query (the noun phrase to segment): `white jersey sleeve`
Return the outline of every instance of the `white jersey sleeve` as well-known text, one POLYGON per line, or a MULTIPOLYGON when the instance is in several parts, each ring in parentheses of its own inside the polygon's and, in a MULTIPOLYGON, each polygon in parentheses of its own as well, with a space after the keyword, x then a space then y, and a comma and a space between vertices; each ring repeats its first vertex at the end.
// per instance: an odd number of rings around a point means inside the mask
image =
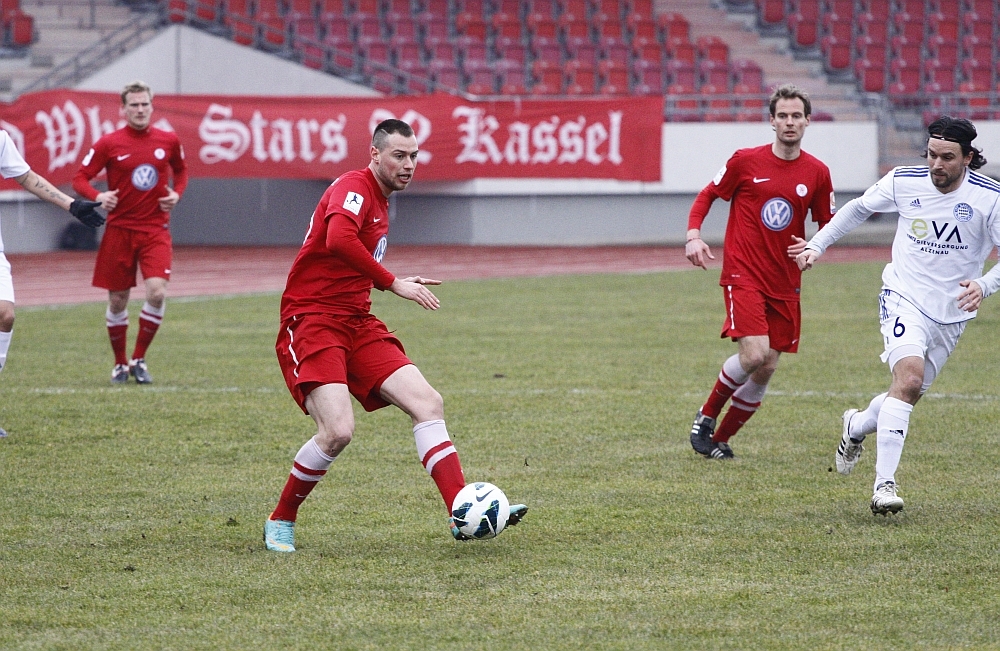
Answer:
POLYGON ((944 195, 933 185, 927 166, 897 167, 879 182, 877 190, 861 198, 869 208, 882 212, 897 211, 899 215, 892 251, 892 261, 883 272, 883 286, 898 293, 931 319, 940 323, 954 323, 974 318, 975 312, 962 312, 957 303, 961 280, 981 280, 984 293, 997 291, 1000 280, 993 272, 982 277, 985 260, 1000 241, 1000 183, 970 170, 958 188, 944 195), (891 188, 886 182, 891 175, 891 188), (893 206, 887 205, 891 195, 893 206))
POLYGON ((0 130, 0 175, 7 179, 19 177, 31 170, 22 156, 17 150, 12 139, 6 131, 0 130))
POLYGON ((823 254, 827 248, 861 224, 875 212, 895 212, 896 208, 892 192, 893 187, 892 178, 892 171, 867 190, 864 195, 850 201, 837 211, 832 220, 814 235, 807 244, 807 248, 823 254))

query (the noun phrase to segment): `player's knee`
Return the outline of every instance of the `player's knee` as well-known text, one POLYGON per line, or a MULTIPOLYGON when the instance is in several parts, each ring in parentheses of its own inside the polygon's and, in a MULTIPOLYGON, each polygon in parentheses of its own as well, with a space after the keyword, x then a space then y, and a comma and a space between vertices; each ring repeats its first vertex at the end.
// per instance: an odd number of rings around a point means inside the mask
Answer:
POLYGON ((319 429, 316 439, 317 444, 324 453, 330 456, 335 456, 341 452, 352 441, 353 435, 353 425, 349 427, 341 425, 342 426, 326 426, 319 429))
POLYGON ((439 392, 428 386, 428 389, 422 397, 421 402, 421 410, 426 413, 426 417, 421 420, 435 420, 444 418, 444 407, 443 398, 439 392))

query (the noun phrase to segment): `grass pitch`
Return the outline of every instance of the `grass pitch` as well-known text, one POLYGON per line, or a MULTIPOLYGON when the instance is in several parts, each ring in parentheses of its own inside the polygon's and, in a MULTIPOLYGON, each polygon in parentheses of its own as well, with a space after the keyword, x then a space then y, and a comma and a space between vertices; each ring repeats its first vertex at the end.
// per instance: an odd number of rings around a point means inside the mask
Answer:
POLYGON ((1000 648, 998 522, 1000 399, 996 377, 1000 298, 989 299, 933 388, 915 409, 898 479, 907 508, 896 517, 873 517, 867 507, 873 478, 874 440, 850 478, 832 469, 843 409, 861 406, 889 385, 876 322, 880 264, 821 265, 806 275, 802 353, 784 356, 761 410, 732 443, 738 459, 728 463, 698 458, 687 443, 690 423, 734 344, 716 337, 723 316, 717 272, 585 276, 447 283, 436 290, 444 305, 436 314, 376 291, 375 308, 445 400, 448 425, 470 480, 489 480, 531 507, 525 522, 493 541, 457 544, 448 534, 441 499, 417 460, 407 417, 393 409, 358 415, 356 438, 301 509, 295 555, 267 553, 261 544, 261 524, 276 500, 295 452, 315 429, 287 395, 273 353, 278 297, 274 295, 171 303, 148 358, 155 385, 110 387, 111 358, 99 305, 19 311, 14 344, 0 383, 0 422, 11 434, 0 446, 0 649, 871 649, 1000 648))

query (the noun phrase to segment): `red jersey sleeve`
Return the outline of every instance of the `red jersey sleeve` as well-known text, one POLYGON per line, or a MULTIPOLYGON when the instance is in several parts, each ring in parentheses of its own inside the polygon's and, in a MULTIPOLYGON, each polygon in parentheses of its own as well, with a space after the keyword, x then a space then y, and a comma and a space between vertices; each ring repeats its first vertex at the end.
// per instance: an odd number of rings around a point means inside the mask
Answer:
POLYGON ((700 228, 714 201, 719 198, 729 202, 737 189, 740 179, 741 151, 737 151, 719 171, 712 181, 698 194, 690 209, 688 224, 688 230, 700 228))
POLYGON ((328 214, 326 244, 328 250, 347 264, 352 269, 370 279, 377 289, 384 290, 391 286, 395 279, 394 275, 373 258, 372 254, 361 241, 359 237, 360 225, 355 221, 355 217, 349 213, 345 214, 339 210, 328 214))
POLYGON ((184 158, 183 148, 178 139, 175 143, 174 151, 170 159, 170 163, 173 174, 173 190, 182 196, 188 183, 188 176, 186 162, 184 158))
POLYGON ((90 183, 106 166, 108 157, 104 139, 100 138, 94 145, 84 159, 73 180, 72 184, 75 191, 82 197, 88 200, 94 200, 99 193, 90 183))
POLYGON ((817 222, 820 228, 824 227, 832 218, 836 210, 835 196, 829 169, 824 166, 822 170, 817 190, 814 196, 810 209, 813 221, 817 222))

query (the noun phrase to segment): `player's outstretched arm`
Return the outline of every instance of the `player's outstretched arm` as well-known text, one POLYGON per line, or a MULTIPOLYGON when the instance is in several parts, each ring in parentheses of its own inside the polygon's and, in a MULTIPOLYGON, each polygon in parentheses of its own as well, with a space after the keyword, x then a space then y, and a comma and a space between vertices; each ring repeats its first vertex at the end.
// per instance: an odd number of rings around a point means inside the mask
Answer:
POLYGON ((440 305, 440 300, 424 285, 440 285, 441 281, 414 276, 402 279, 396 278, 388 289, 395 294, 401 297, 415 302, 425 309, 436 310, 440 305))
POLYGON ((99 203, 82 199, 74 199, 62 192, 46 179, 30 170, 23 175, 15 179, 23 188, 39 198, 68 211, 87 226, 95 228, 103 224, 106 219, 95 210, 99 203))

